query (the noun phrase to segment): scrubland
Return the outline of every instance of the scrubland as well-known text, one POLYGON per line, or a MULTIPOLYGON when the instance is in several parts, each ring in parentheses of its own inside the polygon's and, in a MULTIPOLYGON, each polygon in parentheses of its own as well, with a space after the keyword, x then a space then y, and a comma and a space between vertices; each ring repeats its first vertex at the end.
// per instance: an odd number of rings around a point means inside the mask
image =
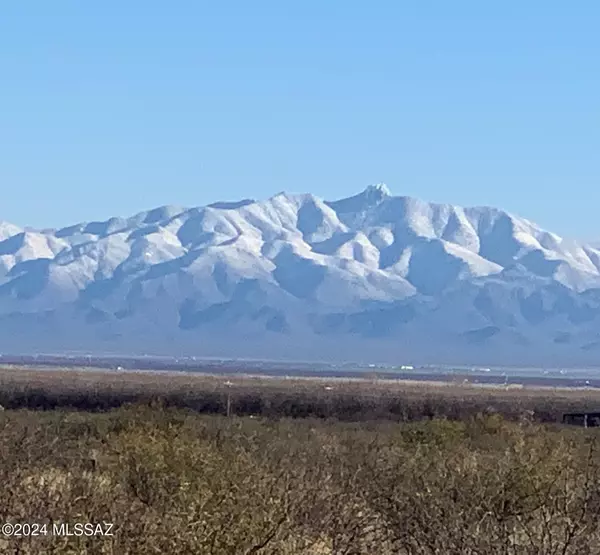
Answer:
POLYGON ((250 379, 180 375, 8 370, 0 371, 0 475, 2 523, 114 523, 113 536, 68 536, 0 537, 1 554, 234 554, 381 555, 488 554, 584 555, 600 553, 600 450, 596 430, 559 426, 562 411, 598 408, 600 399, 595 392, 481 390, 452 386, 438 387, 404 383, 250 379))

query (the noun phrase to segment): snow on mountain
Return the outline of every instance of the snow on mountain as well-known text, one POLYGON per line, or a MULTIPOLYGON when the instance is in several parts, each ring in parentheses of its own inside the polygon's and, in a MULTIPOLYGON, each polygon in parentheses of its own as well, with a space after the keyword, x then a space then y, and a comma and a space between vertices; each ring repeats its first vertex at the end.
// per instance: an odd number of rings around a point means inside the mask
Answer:
POLYGON ((4 241, 4 240, 9 238, 14 235, 16 235, 24 230, 16 226, 9 223, 0 221, 0 241, 4 241))
POLYGON ((188 353, 202 355, 353 359, 367 357, 390 361, 409 358, 417 362, 558 363, 595 364, 600 343, 600 249, 596 246, 561 238, 524 219, 489 207, 464 208, 393 195, 385 185, 371 185, 357 195, 330 202, 308 194, 281 193, 262 201, 219 202, 200 208, 165 206, 127 218, 83 223, 57 230, 35 231, 0 222, 0 350, 23 351, 78 349, 125 352, 188 353))

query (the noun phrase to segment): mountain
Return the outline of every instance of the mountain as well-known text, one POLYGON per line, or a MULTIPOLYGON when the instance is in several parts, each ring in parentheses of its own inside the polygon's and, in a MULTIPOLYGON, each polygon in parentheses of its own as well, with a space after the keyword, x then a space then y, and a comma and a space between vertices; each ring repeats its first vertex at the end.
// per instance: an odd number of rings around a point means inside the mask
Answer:
POLYGON ((522 218, 488 207, 463 208, 392 195, 385 185, 374 185, 349 198, 329 202, 309 194, 278 194, 265 201, 221 202, 198 208, 165 206, 127 218, 77 224, 63 229, 38 231, 0 222, 0 351, 15 353, 78 351, 208 356, 345 360, 384 362, 547 365, 595 365, 600 359, 600 248, 562 238, 522 218))

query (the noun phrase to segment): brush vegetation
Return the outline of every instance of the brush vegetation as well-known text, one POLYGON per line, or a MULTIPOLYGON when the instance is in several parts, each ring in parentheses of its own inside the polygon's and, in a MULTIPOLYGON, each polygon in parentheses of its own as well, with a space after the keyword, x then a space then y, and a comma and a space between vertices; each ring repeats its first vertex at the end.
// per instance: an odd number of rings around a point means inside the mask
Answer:
POLYGON ((66 408, 89 411, 103 411, 133 403, 147 404, 158 399, 164 406, 188 409, 205 414, 226 414, 228 403, 232 413, 241 416, 334 418, 345 421, 381 420, 404 421, 437 418, 464 420, 481 413, 497 413, 509 420, 517 421, 525 417, 543 423, 560 422, 565 412, 600 411, 600 390, 533 388, 466 385, 462 383, 438 383, 380 379, 375 375, 355 379, 269 378, 240 375, 214 376, 197 373, 148 371, 144 372, 83 370, 40 370, 0 367, 0 404, 7 409, 25 408, 39 410, 66 408))
POLYGON ((325 390, 322 383, 287 384, 267 380, 244 385, 222 386, 224 379, 202 378, 187 394, 182 382, 154 391, 151 378, 142 398, 125 401, 131 393, 118 379, 101 387, 89 373, 88 391, 77 381, 84 378, 76 373, 71 381, 55 380, 53 389, 44 381, 31 382, 29 391, 5 377, 2 393, 7 408, 0 413, 0 521, 11 523, 114 523, 114 537, 0 537, 0 552, 10 554, 61 554, 354 555, 521 555, 588 555, 600 553, 600 452, 594 431, 537 422, 534 406, 555 416, 563 406, 593 403, 593 395, 514 392, 512 409, 506 393, 369 384, 334 384, 339 390, 325 390), (240 402, 244 392, 261 401, 251 409, 240 402), (173 396, 178 387, 190 406, 174 406, 173 396), (198 404, 201 390, 216 397, 214 403, 198 404), (231 398, 232 416, 224 416, 227 394, 231 398), (398 399, 398 410, 390 411, 391 399, 398 399), (32 399, 38 399, 41 410, 32 410, 32 399), (87 405, 70 402, 88 396, 87 405), (316 408, 329 406, 322 415, 316 408))

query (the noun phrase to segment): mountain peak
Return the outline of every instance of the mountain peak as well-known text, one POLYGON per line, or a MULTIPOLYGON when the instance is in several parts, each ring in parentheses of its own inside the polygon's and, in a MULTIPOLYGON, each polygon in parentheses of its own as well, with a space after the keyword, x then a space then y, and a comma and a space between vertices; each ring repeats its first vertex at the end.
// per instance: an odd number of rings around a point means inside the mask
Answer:
POLYGON ((388 196, 391 196, 391 192, 387 185, 383 183, 374 184, 370 185, 365 189, 364 194, 369 198, 381 199, 388 196))

